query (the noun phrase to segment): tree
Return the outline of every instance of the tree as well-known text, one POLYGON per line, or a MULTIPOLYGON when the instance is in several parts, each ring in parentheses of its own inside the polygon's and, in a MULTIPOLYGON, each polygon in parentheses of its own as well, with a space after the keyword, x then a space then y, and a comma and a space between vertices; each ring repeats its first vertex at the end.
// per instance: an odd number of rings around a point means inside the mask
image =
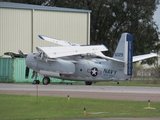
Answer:
POLYGON ((40 5, 47 0, 6 0, 8 3, 8 1, 12 2, 19 3, 31 4, 40 5))

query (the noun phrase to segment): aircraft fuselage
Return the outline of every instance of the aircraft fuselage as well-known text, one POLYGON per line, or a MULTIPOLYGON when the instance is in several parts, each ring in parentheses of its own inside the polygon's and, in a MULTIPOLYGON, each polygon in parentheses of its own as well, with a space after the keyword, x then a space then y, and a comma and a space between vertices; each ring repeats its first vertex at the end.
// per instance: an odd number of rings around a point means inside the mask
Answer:
POLYGON ((107 81, 116 80, 114 81, 121 80, 125 80, 129 78, 130 76, 124 74, 124 63, 116 62, 113 61, 100 58, 94 58, 96 57, 86 55, 82 56, 72 56, 68 57, 56 58, 56 60, 53 59, 53 61, 47 61, 38 57, 38 53, 31 53, 30 55, 29 53, 26 59, 26 65, 30 68, 37 72, 43 76, 52 77, 56 78, 72 80, 89 81, 107 81))

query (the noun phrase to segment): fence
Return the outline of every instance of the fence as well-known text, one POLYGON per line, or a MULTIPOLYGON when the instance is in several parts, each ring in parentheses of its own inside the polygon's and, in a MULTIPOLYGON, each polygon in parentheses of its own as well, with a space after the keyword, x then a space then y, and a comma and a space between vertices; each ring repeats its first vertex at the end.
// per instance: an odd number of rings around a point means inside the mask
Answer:
POLYGON ((160 83, 160 70, 155 68, 139 69, 135 68, 133 69, 132 80, 140 80, 144 82, 145 83, 150 83, 155 84, 160 83))

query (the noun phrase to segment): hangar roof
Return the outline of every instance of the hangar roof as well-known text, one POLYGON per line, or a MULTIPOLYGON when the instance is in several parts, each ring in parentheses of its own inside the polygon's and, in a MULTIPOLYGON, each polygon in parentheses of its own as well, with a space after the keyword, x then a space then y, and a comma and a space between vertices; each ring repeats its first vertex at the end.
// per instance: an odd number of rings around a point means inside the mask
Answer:
POLYGON ((87 12, 85 13, 90 12, 92 11, 90 10, 77 9, 67 8, 58 7, 44 6, 37 5, 25 4, 18 3, 6 2, 0 2, 0 8, 8 8, 23 9, 28 9, 41 10, 52 11, 56 11, 71 12, 87 12))

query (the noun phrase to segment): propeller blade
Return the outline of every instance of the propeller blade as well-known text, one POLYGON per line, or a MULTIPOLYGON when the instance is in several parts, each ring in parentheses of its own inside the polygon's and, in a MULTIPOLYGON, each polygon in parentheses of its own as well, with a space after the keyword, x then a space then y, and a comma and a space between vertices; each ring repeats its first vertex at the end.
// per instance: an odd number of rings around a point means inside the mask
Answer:
POLYGON ((26 67, 25 76, 26 80, 28 78, 29 74, 29 69, 30 68, 26 67))
POLYGON ((18 54, 19 53, 21 57, 26 58, 26 57, 21 50, 18 50, 18 54))

